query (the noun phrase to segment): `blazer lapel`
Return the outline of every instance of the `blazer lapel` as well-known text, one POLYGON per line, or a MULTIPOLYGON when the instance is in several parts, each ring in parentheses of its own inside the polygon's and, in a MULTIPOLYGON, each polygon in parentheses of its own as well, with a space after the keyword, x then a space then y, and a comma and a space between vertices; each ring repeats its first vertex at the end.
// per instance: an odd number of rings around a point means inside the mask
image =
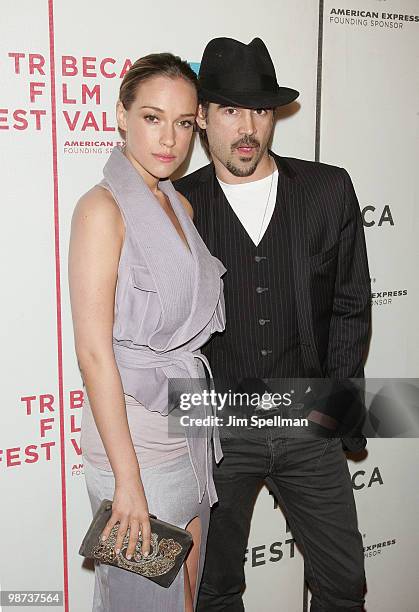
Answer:
POLYGON ((296 308, 301 346, 304 363, 307 371, 307 376, 321 376, 321 367, 315 343, 311 303, 309 246, 307 220, 307 195, 295 172, 286 161, 271 152, 277 165, 279 173, 278 192, 277 201, 282 196, 289 222, 289 229, 291 237, 293 269, 294 275, 296 308))
POLYGON ((203 169, 200 178, 201 186, 201 202, 196 208, 196 216, 195 223, 199 232, 203 238, 209 249, 213 253, 217 252, 217 236, 221 230, 219 222, 219 212, 221 207, 229 205, 221 188, 217 180, 213 163, 211 163, 203 169))

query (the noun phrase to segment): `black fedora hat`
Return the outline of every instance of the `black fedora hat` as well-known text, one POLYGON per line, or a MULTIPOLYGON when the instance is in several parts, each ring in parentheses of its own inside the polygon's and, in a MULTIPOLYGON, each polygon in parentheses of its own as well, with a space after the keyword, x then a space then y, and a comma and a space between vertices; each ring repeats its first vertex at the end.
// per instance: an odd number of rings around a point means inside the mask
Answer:
POLYGON ((296 90, 278 85, 274 66, 268 51, 263 41, 259 38, 255 38, 247 45, 231 38, 220 37, 212 40, 208 43, 204 51, 199 72, 199 80, 200 100, 249 108, 267 108, 285 105, 295 100, 300 93, 296 90))

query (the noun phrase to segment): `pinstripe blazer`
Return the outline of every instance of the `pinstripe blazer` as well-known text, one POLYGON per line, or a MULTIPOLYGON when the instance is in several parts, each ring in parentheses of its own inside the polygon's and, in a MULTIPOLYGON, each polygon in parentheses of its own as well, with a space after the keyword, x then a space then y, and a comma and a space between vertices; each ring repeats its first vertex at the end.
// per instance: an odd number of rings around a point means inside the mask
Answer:
MULTIPOLYGON (((285 197, 289 214, 298 325, 302 352, 307 376, 339 378, 362 377, 370 326, 370 279, 362 220, 358 202, 350 177, 344 169, 316 162, 280 157, 271 152, 282 176, 282 190, 278 189, 277 201, 285 197)), ((212 212, 216 201, 229 206, 216 178, 213 163, 175 182, 175 187, 188 198, 194 208, 197 229, 214 255, 214 233, 223 229, 215 228, 212 212)), ((234 271, 230 269, 225 276, 225 284, 234 271)))

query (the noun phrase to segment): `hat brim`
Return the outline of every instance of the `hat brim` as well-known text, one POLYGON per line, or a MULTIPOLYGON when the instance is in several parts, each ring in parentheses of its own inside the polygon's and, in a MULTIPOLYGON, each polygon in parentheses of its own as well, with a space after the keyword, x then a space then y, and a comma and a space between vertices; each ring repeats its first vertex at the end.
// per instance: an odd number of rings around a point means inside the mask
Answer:
POLYGON ((285 105, 294 101, 299 95, 299 91, 285 87, 279 87, 278 92, 244 92, 240 93, 223 90, 213 91, 199 87, 199 97, 201 101, 206 101, 224 105, 224 104, 246 108, 272 108, 285 105))

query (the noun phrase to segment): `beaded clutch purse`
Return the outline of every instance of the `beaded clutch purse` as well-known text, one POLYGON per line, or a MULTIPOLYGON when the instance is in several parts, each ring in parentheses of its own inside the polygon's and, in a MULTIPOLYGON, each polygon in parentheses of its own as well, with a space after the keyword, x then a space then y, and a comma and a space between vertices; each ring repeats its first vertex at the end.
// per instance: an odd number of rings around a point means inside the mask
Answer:
POLYGON ((119 523, 113 527, 107 540, 102 542, 100 536, 112 513, 112 504, 110 500, 104 499, 96 513, 80 547, 79 554, 89 558, 130 571, 149 579, 166 588, 170 586, 179 571, 192 544, 192 535, 184 529, 158 519, 150 514, 151 538, 151 547, 148 557, 143 557, 141 550, 142 539, 140 533, 134 553, 130 560, 126 558, 129 536, 129 529, 125 535, 120 552, 117 555, 114 548, 116 541, 119 523))

